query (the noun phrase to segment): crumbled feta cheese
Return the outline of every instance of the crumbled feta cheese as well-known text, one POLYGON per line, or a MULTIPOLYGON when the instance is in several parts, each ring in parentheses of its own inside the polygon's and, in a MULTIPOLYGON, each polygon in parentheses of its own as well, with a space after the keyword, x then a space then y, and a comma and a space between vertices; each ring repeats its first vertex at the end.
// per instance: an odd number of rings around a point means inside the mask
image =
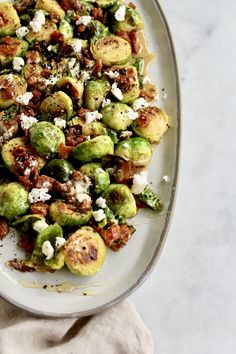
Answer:
POLYGON ((94 211, 93 214, 93 218, 94 216, 95 221, 99 222, 106 218, 106 216, 103 209, 99 209, 98 211, 94 211))
POLYGON ((65 128, 67 123, 66 120, 59 117, 58 118, 54 118, 54 122, 55 126, 59 127, 59 128, 63 129, 65 128))
POLYGON ((72 45, 72 47, 75 53, 80 53, 82 49, 82 41, 79 39, 74 39, 74 41, 72 45))
POLYGON ((152 82, 150 78, 151 77, 145 76, 143 80, 143 82, 144 86, 145 84, 150 83, 152 82))
POLYGON ((44 81, 47 87, 48 86, 50 85, 53 86, 56 84, 59 79, 59 78, 52 75, 47 79, 44 80, 46 81, 44 81))
POLYGON ((29 159, 29 163, 30 167, 34 168, 37 167, 38 167, 38 162, 31 156, 29 159))
POLYGON ((87 141, 90 141, 91 140, 91 136, 87 136, 85 137, 87 141))
POLYGON ((140 98, 136 99, 133 103, 132 108, 136 111, 138 111, 140 109, 145 108, 149 106, 149 103, 143 98, 140 98))
POLYGON ((41 10, 39 10, 35 12, 35 15, 32 21, 29 23, 34 33, 38 33, 41 29, 44 24, 45 24, 46 20, 44 12, 41 10))
POLYGON ((49 194, 48 193, 49 190, 46 188, 33 188, 30 192, 28 196, 28 199, 31 204, 39 202, 44 202, 51 199, 51 195, 49 194))
POLYGON ((117 78, 119 76, 119 72, 110 70, 108 71, 103 72, 111 79, 117 78))
POLYGON ((120 137, 121 139, 125 139, 130 137, 134 134, 130 131, 123 131, 122 133, 121 131, 120 137))
POLYGON ((76 58, 72 58, 68 61, 68 65, 69 69, 71 69, 75 66, 76 62, 76 58))
POLYGON ((123 99, 123 95, 122 91, 118 88, 117 83, 113 83, 111 90, 111 92, 117 99, 121 101, 123 99))
POLYGON ((25 177, 26 176, 29 176, 31 173, 31 169, 30 168, 26 168, 24 172, 25 177))
POLYGON ((15 57, 13 60, 13 70, 18 71, 16 72, 20 72, 23 68, 25 64, 24 59, 20 57, 15 57))
POLYGON ((25 94, 17 96, 15 100, 16 102, 21 104, 24 105, 28 105, 30 100, 33 98, 33 94, 30 92, 26 92, 25 94))
POLYGON ((115 13, 115 19, 120 22, 124 21, 125 19, 126 11, 126 7, 127 6, 123 5, 122 6, 121 5, 115 13))
POLYGON ((42 246, 42 253, 46 256, 46 260, 49 260, 53 258, 54 254, 54 249, 51 244, 50 241, 45 241, 42 246))
POLYGON ((168 95, 164 90, 162 93, 162 98, 163 100, 167 100, 168 96, 168 95))
POLYGON ((50 52, 52 50, 53 46, 51 45, 50 44, 47 48, 48 51, 50 52))
POLYGON ((143 192, 143 191, 147 184, 147 173, 146 171, 142 171, 140 174, 136 174, 134 175, 133 184, 131 189, 132 193, 137 195, 143 192))
POLYGON ((90 23, 92 19, 91 16, 82 16, 77 20, 76 25, 81 25, 82 23, 82 25, 86 26, 90 23))
POLYGON ((20 28, 16 30, 16 36, 20 39, 21 39, 29 33, 29 29, 25 26, 24 26, 20 27, 20 28))
POLYGON ((87 203, 91 203, 91 198, 88 194, 84 193, 77 193, 76 196, 77 201, 80 203, 87 202, 87 203))
POLYGON ((43 231, 49 226, 45 221, 46 220, 40 220, 36 221, 33 225, 33 229, 37 232, 39 233, 43 231))
POLYGON ((135 120, 139 117, 139 113, 130 108, 129 113, 128 111, 127 115, 129 119, 134 121, 135 120))
POLYGON ((85 114, 86 124, 89 124, 96 120, 98 120, 102 119, 103 115, 102 117, 102 114, 97 111, 92 111, 94 112, 88 112, 85 114))
POLYGON ((57 250, 61 249, 66 243, 66 239, 62 237, 56 237, 56 239, 55 246, 57 250))
POLYGON ((42 184, 42 188, 47 188, 48 189, 52 188, 52 182, 46 181, 45 180, 42 184))
POLYGON ((37 119, 31 116, 28 116, 23 113, 20 116, 21 125, 22 129, 30 129, 32 125, 36 124, 38 121, 37 119))
POLYGON ((101 197, 99 197, 96 201, 96 203, 100 208, 105 209, 107 206, 106 201, 107 200, 101 197))
POLYGON ((111 103, 111 100, 109 99, 104 99, 102 103, 102 108, 103 108, 107 105, 111 103))
POLYGON ((86 81, 90 79, 91 77, 91 76, 90 72, 86 71, 82 71, 81 74, 81 78, 80 76, 81 80, 86 81))
POLYGON ((70 73, 73 78, 77 78, 79 76, 80 72, 80 65, 78 62, 71 70, 70 68, 70 73))
POLYGON ((162 177, 164 178, 162 178, 165 183, 169 183, 170 181, 170 177, 166 175, 164 176, 162 177))
POLYGON ((75 193, 76 195, 79 194, 87 193, 89 188, 91 184, 91 183, 90 179, 86 176, 84 176, 83 180, 79 181, 75 181, 74 186, 75 193))

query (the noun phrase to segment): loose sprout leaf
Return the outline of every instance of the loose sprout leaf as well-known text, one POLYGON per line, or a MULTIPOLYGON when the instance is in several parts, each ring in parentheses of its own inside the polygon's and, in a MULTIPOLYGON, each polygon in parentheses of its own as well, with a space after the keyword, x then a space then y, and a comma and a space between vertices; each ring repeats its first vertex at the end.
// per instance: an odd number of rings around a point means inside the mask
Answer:
POLYGON ((146 204, 147 206, 155 211, 160 212, 163 210, 163 205, 158 195, 154 192, 152 190, 149 186, 146 186, 143 192, 139 195, 138 194, 138 199, 146 204))

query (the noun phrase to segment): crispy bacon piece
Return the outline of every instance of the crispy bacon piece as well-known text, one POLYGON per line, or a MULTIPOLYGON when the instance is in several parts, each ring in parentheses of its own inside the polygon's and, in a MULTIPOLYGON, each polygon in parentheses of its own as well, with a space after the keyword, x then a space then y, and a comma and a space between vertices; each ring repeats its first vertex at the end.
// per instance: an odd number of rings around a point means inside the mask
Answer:
POLYGON ((82 24, 80 24, 77 28, 77 32, 79 33, 83 33, 86 29, 86 26, 82 24))
POLYGON ((132 51, 134 54, 138 54, 140 52, 141 48, 141 46, 138 40, 137 33, 138 32, 134 30, 129 33, 129 40, 131 45, 132 51))
POLYGON ((140 93, 140 97, 144 98, 149 102, 151 102, 155 100, 155 95, 150 92, 149 92, 146 90, 141 90, 140 93))
POLYGON ((59 149, 58 154, 59 158, 64 159, 68 159, 72 152, 74 148, 73 146, 68 146, 61 143, 59 147, 59 149))
POLYGON ((31 236, 28 234, 22 234, 18 243, 18 246, 22 249, 29 253, 32 253, 35 245, 35 239, 31 236))
POLYGON ((128 6, 133 9, 135 10, 136 9, 136 5, 132 2, 129 2, 128 6))
POLYGON ((36 271, 36 268, 28 266, 27 266, 23 260, 17 259, 16 258, 7 262, 7 265, 12 268, 21 272, 32 272, 36 271))
POLYGON ((7 36, 0 39, 0 55, 9 56, 15 56, 19 45, 20 44, 20 40, 16 38, 12 38, 12 37, 7 36))
POLYGON ((24 187, 29 190, 33 188, 34 184, 33 180, 30 180, 28 176, 19 176, 19 180, 24 187))
POLYGON ((59 1, 59 2, 61 6, 65 11, 70 10, 78 11, 81 7, 80 1, 78 0, 63 0, 59 1))
POLYGON ((64 42, 64 38, 63 34, 58 31, 60 30, 58 30, 54 31, 51 35, 51 43, 58 44, 63 44, 64 42))
POLYGON ((32 214, 36 214, 40 215, 44 217, 47 217, 49 211, 49 207, 46 203, 40 202, 36 202, 38 203, 31 204, 30 209, 32 214))
POLYGON ((135 173, 137 173, 137 169, 133 164, 131 161, 122 161, 118 166, 114 174, 115 179, 117 183, 125 183, 125 184, 131 181, 132 181, 133 178, 135 173))
POLYGON ((98 6, 99 7, 94 7, 92 10, 92 17, 95 19, 93 20, 97 20, 101 22, 105 22, 104 21, 103 11, 102 8, 98 6))
POLYGON ((25 170, 28 169, 31 171, 27 174, 28 177, 31 176, 31 178, 36 178, 34 177, 38 175, 38 164, 33 151, 30 147, 31 146, 24 147, 26 146, 15 146, 12 152, 12 153, 15 158, 15 164, 16 170, 18 175, 25 175, 25 170))
POLYGON ((9 232, 9 227, 8 223, 4 218, 0 218, 0 240, 1 240, 5 237, 6 237, 9 232))
POLYGON ((70 128, 66 134, 66 142, 67 146, 70 146, 75 147, 80 144, 86 140, 86 137, 85 137, 81 135, 81 131, 80 126, 75 126, 70 128))
POLYGON ((102 61, 101 59, 97 59, 95 63, 95 66, 93 71, 93 75, 97 77, 98 77, 98 75, 102 72, 103 66, 102 61))
POLYGON ((124 31, 118 31, 117 34, 119 36, 129 42, 130 42, 130 39, 128 33, 124 31))

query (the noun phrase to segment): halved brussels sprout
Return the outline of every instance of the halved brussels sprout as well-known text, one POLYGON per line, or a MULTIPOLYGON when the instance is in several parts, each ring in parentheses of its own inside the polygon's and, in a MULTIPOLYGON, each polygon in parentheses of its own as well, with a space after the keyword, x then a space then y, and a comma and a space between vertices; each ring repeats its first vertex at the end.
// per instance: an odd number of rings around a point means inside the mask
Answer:
POLYGON ((90 49, 94 59, 101 59, 102 63, 107 66, 120 65, 127 63, 131 56, 131 47, 129 42, 120 37, 116 36, 108 36, 92 41, 91 44, 90 49))
POLYGON ((142 193, 137 196, 139 200, 140 200, 146 204, 147 206, 148 207, 158 212, 162 211, 163 207, 163 205, 158 195, 154 192, 152 190, 149 186, 146 186, 142 193))
POLYGON ((15 182, 12 182, 12 183, 0 185, 0 216, 5 217, 7 220, 12 221, 18 217, 22 216, 22 215, 26 214, 29 207, 28 197, 28 193, 26 189, 20 184, 15 182))
POLYGON ((102 193, 109 185, 110 184, 110 180, 109 173, 102 169, 102 164, 100 163, 89 163, 84 165, 80 168, 80 172, 87 176, 92 180, 94 187, 94 191, 97 195, 98 194, 102 193))
POLYGON ((24 137, 20 137, 12 139, 5 144, 3 145, 2 152, 2 158, 5 164, 9 169, 12 173, 17 173, 17 166, 16 159, 13 153, 14 148, 19 147, 21 147, 27 150, 28 154, 33 157, 33 159, 37 162, 38 166, 38 170, 42 170, 41 169, 45 164, 46 163, 45 159, 41 157, 37 154, 35 152, 31 147, 27 141, 28 140, 24 137))
POLYGON ((40 215, 34 214, 30 215, 26 215, 20 218, 12 223, 12 226, 17 227, 17 229, 21 231, 22 233, 26 233, 27 232, 32 231, 32 227, 34 223, 40 220, 44 220, 44 217, 40 215))
POLYGON ((0 62, 1 66, 5 66, 12 62, 15 56, 16 57, 23 57, 25 54, 28 48, 28 43, 25 41, 17 38, 7 37, 2 37, 4 38, 0 38, 0 62))
POLYGON ((93 214, 92 215, 92 210, 86 210, 80 211, 73 205, 67 204, 63 202, 59 201, 55 201, 57 202, 51 204, 49 213, 52 220, 62 226, 83 226, 89 221, 93 214))
POLYGON ((102 197, 106 199, 107 206, 113 211, 116 217, 131 218, 135 216, 137 212, 137 209, 135 200, 133 195, 127 185, 119 184, 110 184, 107 189, 103 192, 102 197))
POLYGON ((112 6, 117 3, 117 0, 96 0, 96 3, 100 6, 105 8, 111 6, 112 6))
POLYGON ((62 19, 65 17, 65 11, 64 11, 56 0, 37 0, 35 8, 43 10, 48 13, 51 17, 53 19, 57 18, 62 19))
POLYGON ((149 163, 152 156, 152 146, 149 141, 145 139, 136 137, 134 138, 130 138, 122 141, 117 144, 115 150, 115 155, 119 156, 126 160, 130 160, 133 164, 135 166, 145 166, 149 163))
POLYGON ((129 64, 122 66, 113 66, 111 70, 119 73, 119 74, 115 79, 115 81, 122 92, 123 96, 122 103, 131 104, 134 100, 138 98, 140 94, 140 88, 138 75, 136 67, 129 64))
POLYGON ((88 82, 85 87, 85 107, 93 111, 98 110, 109 91, 110 89, 110 85, 108 81, 104 80, 94 80, 88 82))
POLYGON ((11 3, 7 2, 1 2, 0 5, 0 16, 1 20, 0 25, 0 37, 5 36, 9 36, 14 35, 16 30, 20 27, 20 20, 16 11, 11 3))
POLYGON ((42 63, 42 59, 41 55, 37 52, 31 52, 31 54, 27 60, 26 64, 23 69, 23 74, 29 85, 36 88, 41 91, 43 91, 46 89, 47 85, 45 78, 43 77, 43 73, 44 69, 41 65, 42 63), (33 59, 30 59, 32 55, 33 59))
POLYGON ((40 106, 40 112, 44 114, 47 113, 52 116, 55 117, 65 117, 69 120, 73 114, 73 103, 70 97, 62 91, 58 91, 53 94, 45 98, 42 102, 40 106))
POLYGON ((69 237, 64 248, 65 262, 70 271, 74 274, 80 276, 91 276, 97 273, 100 269, 105 259, 106 255, 106 247, 104 242, 100 235, 96 231, 90 227, 84 227, 79 230, 69 237))
POLYGON ((169 118, 164 110, 156 107, 148 107, 139 111, 139 118, 133 122, 132 127, 134 131, 137 135, 147 139, 152 143, 159 143, 162 137, 168 129, 169 125, 169 118))
POLYGON ((82 127, 82 135, 86 136, 90 136, 92 138, 96 137, 100 135, 108 135, 107 129, 106 129, 105 125, 98 121, 93 121, 92 123, 88 124, 82 119, 80 118, 75 118, 68 122, 69 127, 70 126, 74 126, 79 125, 82 127))
POLYGON ((31 30, 29 32, 26 36, 26 40, 30 43, 35 42, 40 42, 45 41, 43 42, 49 43, 50 42, 52 33, 56 31, 57 29, 57 27, 55 23, 51 21, 46 21, 46 22, 42 27, 40 31, 36 33, 31 30))
POLYGON ((120 103, 111 103, 107 105, 101 110, 102 116, 103 114, 102 122, 106 124, 108 127, 117 131, 121 130, 125 130, 131 125, 132 121, 129 117, 130 112, 132 112, 132 110, 128 105, 120 103))
POLYGON ((18 75, 7 74, 5 75, 1 75, 0 78, 0 109, 4 109, 8 108, 12 105, 13 105, 17 96, 25 94, 27 89, 27 83, 22 77, 18 75), (11 93, 9 99, 9 92, 11 93))
POLYGON ((43 174, 44 174, 57 180, 63 183, 63 182, 67 182, 70 178, 71 175, 74 170, 73 166, 68 162, 69 161, 59 159, 56 159, 49 161, 43 170, 43 174))
MULTIPOLYGON (((134 9, 128 6, 126 6, 126 10, 125 19, 124 21, 118 21, 114 20, 113 23, 112 27, 113 31, 117 33, 121 31, 130 32, 134 30, 139 31, 137 30, 141 30, 145 27, 144 26, 143 22, 139 14, 136 9, 134 9)), ((112 10, 113 14, 114 13, 118 10, 119 6, 119 5, 113 7, 112 10)))
POLYGON ((60 79, 59 79, 56 84, 56 87, 60 89, 65 89, 71 97, 80 102, 77 103, 82 104, 83 100, 84 88, 84 84, 82 80, 78 80, 74 78, 70 77, 64 77, 60 79))
POLYGON ((65 136, 61 129, 49 122, 42 121, 35 124, 31 127, 29 131, 30 135, 30 140, 33 147, 40 155, 47 158, 51 158, 58 152, 60 144, 65 144, 65 136))
POLYGON ((86 38, 96 39, 111 35, 110 34, 109 29, 99 21, 97 20, 91 20, 89 24, 86 26, 85 31, 80 34, 81 38, 83 38, 88 39, 86 38))
POLYGON ((64 19, 60 21, 59 29, 60 33, 61 33, 66 41, 72 39, 73 37, 73 28, 71 24, 67 21, 64 19))
POLYGON ((36 241, 35 247, 30 260, 31 263, 40 265, 44 264, 51 269, 56 270, 57 270, 61 269, 64 265, 64 254, 63 249, 57 250, 56 245, 56 239, 59 238, 63 238, 63 233, 62 229, 58 224, 54 224, 49 226, 44 230, 38 234, 36 241), (49 241, 54 249, 54 253, 53 258, 47 260, 45 256, 42 252, 42 247, 44 243, 44 242, 49 241))
POLYGON ((111 154, 113 154, 114 150, 114 145, 110 137, 108 136, 102 136, 102 135, 94 138, 89 141, 82 143, 75 148, 72 153, 73 158, 85 162, 90 162, 96 159, 100 159, 104 156, 111 154))

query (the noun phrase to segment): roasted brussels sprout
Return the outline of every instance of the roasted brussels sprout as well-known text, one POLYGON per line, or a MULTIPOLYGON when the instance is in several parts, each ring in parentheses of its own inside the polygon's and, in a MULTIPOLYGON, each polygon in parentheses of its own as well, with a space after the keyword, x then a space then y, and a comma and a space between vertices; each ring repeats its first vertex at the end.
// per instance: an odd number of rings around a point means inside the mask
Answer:
POLYGON ((93 111, 98 110, 109 91, 110 89, 110 85, 108 81, 104 80, 92 80, 94 81, 89 81, 85 87, 85 107, 93 111))
MULTIPOLYGON (((60 79, 59 79, 56 84, 57 88, 62 89, 62 90, 65 89, 69 96, 76 100, 80 104, 82 104, 83 97, 84 91, 84 84, 82 80, 78 80, 74 78, 70 77, 64 77, 60 79)), ((67 100, 70 101, 66 104, 68 104, 69 114, 71 115, 73 112, 73 105, 71 105, 71 100, 67 100), (72 108, 72 113, 71 111, 72 108)), ((63 98, 64 102, 66 102, 65 98, 63 98)), ((70 118, 68 115, 68 119, 70 118)))
POLYGON ((8 36, 15 35, 15 31, 20 27, 20 20, 16 11, 11 3, 7 2, 1 2, 0 5, 0 16, 1 20, 0 25, 0 37, 4 36, 8 36))
POLYGON ((40 112, 44 114, 47 113, 54 117, 64 117, 68 119, 70 119, 73 113, 73 103, 70 97, 62 91, 58 91, 53 94, 45 98, 42 102, 40 106, 40 112))
POLYGON ((137 196, 139 200, 143 202, 150 208, 158 212, 162 211, 163 207, 163 205, 158 195, 154 192, 152 190, 149 186, 146 186, 142 193, 137 196))
POLYGON ((107 206, 113 211, 116 217, 128 218, 132 218, 136 215, 137 211, 136 203, 132 193, 131 192, 127 185, 119 184, 110 184, 107 189, 103 192, 102 197, 106 199, 107 206))
POLYGON ((62 19, 59 26, 59 30, 60 32, 63 36, 66 41, 67 41, 73 38, 73 28, 71 24, 67 21, 64 19, 62 19))
POLYGON ((42 27, 40 31, 36 33, 31 30, 29 32, 26 36, 26 40, 30 43, 37 42, 44 42, 48 43, 50 42, 52 33, 56 31, 57 29, 57 27, 55 23, 51 21, 46 21, 46 22, 42 27))
POLYGON ((74 170, 73 166, 68 162, 69 161, 59 159, 56 159, 49 161, 42 171, 43 173, 44 174, 57 180, 63 183, 63 182, 67 182, 70 178, 71 175, 74 170))
POLYGON ((116 131, 125 130, 131 125, 132 121, 129 117, 131 112, 132 114, 132 110, 128 105, 120 103, 111 103, 107 105, 101 110, 102 116, 103 114, 102 122, 106 124, 109 128, 116 130, 116 131))
POLYGON ((30 135, 30 140, 33 147, 40 155, 47 158, 51 158, 58 152, 60 144, 65 144, 65 136, 61 129, 49 122, 42 121, 35 124, 31 127, 29 131, 30 135))
POLYGON ((13 150, 18 147, 21 147, 26 150, 28 155, 32 157, 33 161, 37 163, 37 169, 40 170, 44 166, 46 162, 44 158, 41 157, 37 154, 35 152, 30 146, 25 137, 20 137, 12 139, 5 144, 3 145, 2 152, 2 158, 5 164, 9 169, 12 173, 17 174, 18 172, 18 166, 16 160, 16 158, 13 153, 13 150))
POLYGON ((130 138, 122 141, 117 144, 115 150, 115 155, 119 156, 126 160, 130 160, 133 164, 135 166, 146 166, 149 162, 151 158, 152 154, 152 146, 148 140, 141 138, 134 137, 136 138, 130 138))
POLYGON ((84 31, 80 34, 81 38, 88 39, 86 38, 96 39, 111 35, 110 34, 109 29, 99 21, 97 20, 91 20, 89 24, 86 26, 85 31, 84 31))
POLYGON ((74 126, 79 125, 82 127, 82 135, 86 136, 90 136, 92 138, 96 137, 100 135, 108 135, 107 129, 106 128, 104 124, 98 121, 93 121, 92 123, 88 124, 86 124, 85 120, 84 120, 80 118, 75 118, 68 122, 69 127, 70 126, 74 126))
MULTIPOLYGON (((122 31, 126 32, 130 32, 134 30, 140 30, 144 28, 144 25, 142 20, 139 14, 136 9, 134 9, 128 6, 126 6, 126 10, 125 19, 126 20, 122 21, 113 20, 113 23, 112 28, 115 33, 122 31)), ((112 7, 112 13, 115 14, 119 7, 119 5, 112 7)))
POLYGON ((152 143, 159 143, 162 137, 168 129, 169 125, 169 118, 165 111, 159 108, 155 107, 148 107, 139 111, 139 118, 132 123, 132 127, 135 133, 140 136, 147 139, 152 143))
POLYGON ((5 109, 13 105, 17 96, 25 94, 27 89, 27 84, 25 80, 21 77, 18 75, 7 74, 5 75, 1 75, 0 78, 0 109, 5 109), (9 90, 11 93, 11 98, 9 98, 9 90))
POLYGON ((9 64, 13 61, 14 57, 23 57, 25 54, 28 48, 28 43, 25 41, 17 38, 7 37, 2 37, 4 38, 0 38, 0 64, 1 66, 5 66, 9 64))
POLYGON ((96 0, 96 3, 100 6, 105 8, 110 6, 114 6, 112 5, 116 4, 117 0, 96 0))
POLYGON ((52 220, 62 226, 82 226, 86 224, 90 219, 92 216, 92 211, 91 209, 83 211, 79 211, 74 205, 67 204, 63 202, 59 201, 56 202, 51 204, 50 209, 50 216, 52 220))
POLYGON ((26 215, 18 219, 12 223, 12 226, 16 227, 23 233, 24 233, 28 232, 32 230, 32 227, 34 223, 40 220, 44 220, 44 219, 41 215, 33 214, 31 215, 26 215))
POLYGON ((5 217, 7 220, 12 221, 18 217, 24 215, 27 211, 29 207, 28 197, 28 193, 26 189, 20 184, 15 182, 12 182, 12 183, 0 185, 0 216, 5 217))
POLYGON ((90 49, 94 59, 101 59, 102 63, 107 66, 120 65, 127 63, 131 56, 131 47, 129 42, 120 37, 116 36, 108 36, 92 41, 91 44, 90 49))
POLYGON ((49 226, 44 230, 38 234, 35 245, 34 250, 31 257, 30 262, 38 264, 44 264, 49 268, 54 270, 58 270, 62 268, 64 265, 64 253, 62 248, 58 250, 56 246, 56 241, 61 238, 63 238, 63 233, 62 229, 58 224, 54 224, 49 226), (47 259, 43 253, 42 250, 44 242, 46 242, 49 241, 54 250, 53 256, 51 259, 47 259))
POLYGON ((64 248, 65 262, 70 271, 74 274, 80 276, 91 276, 99 271, 105 259, 106 255, 106 247, 104 242, 100 235, 96 231, 90 227, 84 227, 79 230, 69 237, 64 248))
POLYGON ((53 19, 57 18, 62 19, 65 17, 65 12, 61 7, 56 0, 37 0, 36 5, 36 9, 40 9, 43 10, 48 13, 51 17, 53 19))
POLYGON ((108 136, 102 136, 102 135, 95 138, 94 138, 89 141, 82 143, 76 147, 73 151, 72 156, 76 159, 85 162, 90 162, 96 159, 99 159, 106 155, 111 154, 113 154, 114 150, 114 145, 110 137, 108 136))
POLYGON ((110 178, 108 172, 105 171, 100 163, 89 163, 84 165, 80 168, 80 172, 87 176, 92 180, 94 187, 94 191, 97 195, 101 193, 109 186, 110 182, 110 178))

